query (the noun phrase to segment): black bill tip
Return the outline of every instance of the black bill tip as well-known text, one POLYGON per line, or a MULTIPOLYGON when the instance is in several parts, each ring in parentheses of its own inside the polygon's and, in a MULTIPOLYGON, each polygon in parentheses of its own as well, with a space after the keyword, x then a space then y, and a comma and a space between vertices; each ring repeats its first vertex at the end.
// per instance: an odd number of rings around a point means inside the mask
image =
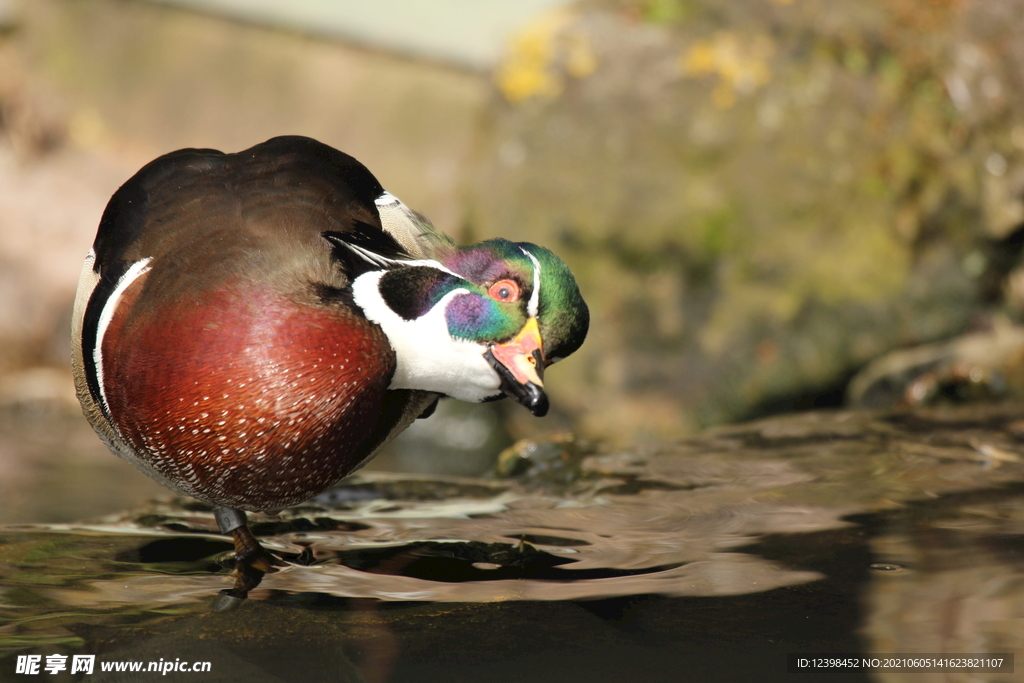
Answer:
POLYGON ((511 371, 495 358, 489 349, 484 356, 496 371, 501 381, 500 388, 503 393, 514 398, 518 402, 525 407, 536 417, 542 417, 547 414, 550 406, 548 398, 543 388, 532 382, 521 384, 514 377, 511 371))
POLYGON ((536 417, 543 417, 548 413, 549 407, 549 400, 546 394, 542 388, 531 382, 524 385, 516 385, 523 388, 523 392, 524 396, 517 395, 514 397, 536 417))

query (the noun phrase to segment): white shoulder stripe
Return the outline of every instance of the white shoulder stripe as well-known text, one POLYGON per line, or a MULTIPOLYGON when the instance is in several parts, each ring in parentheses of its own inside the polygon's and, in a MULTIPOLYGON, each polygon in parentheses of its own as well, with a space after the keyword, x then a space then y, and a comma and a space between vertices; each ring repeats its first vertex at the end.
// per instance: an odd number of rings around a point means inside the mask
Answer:
POLYGON ((133 263, 119 280, 115 288, 105 303, 101 312, 97 326, 96 341, 93 352, 93 358, 101 400, 109 415, 109 406, 106 400, 103 377, 102 348, 104 336, 115 312, 120 298, 125 290, 136 280, 151 269, 148 265, 153 257, 149 257, 133 263))

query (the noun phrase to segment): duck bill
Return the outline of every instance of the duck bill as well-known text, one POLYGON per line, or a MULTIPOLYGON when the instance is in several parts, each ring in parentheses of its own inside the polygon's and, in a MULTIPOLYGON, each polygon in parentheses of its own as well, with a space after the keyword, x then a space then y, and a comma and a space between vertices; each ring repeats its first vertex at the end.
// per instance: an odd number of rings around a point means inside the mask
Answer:
POLYGON ((537 319, 531 317, 518 334, 509 342, 490 346, 484 355, 500 376, 502 392, 514 398, 534 415, 540 417, 547 414, 549 406, 542 379, 544 365, 541 339, 537 319))

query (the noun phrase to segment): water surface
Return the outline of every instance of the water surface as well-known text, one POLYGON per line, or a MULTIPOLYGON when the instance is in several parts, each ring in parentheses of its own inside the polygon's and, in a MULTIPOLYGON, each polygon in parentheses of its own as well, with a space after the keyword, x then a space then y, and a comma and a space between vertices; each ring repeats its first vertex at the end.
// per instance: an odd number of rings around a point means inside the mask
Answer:
MULTIPOLYGON (((14 674, 17 654, 96 654, 98 661, 210 661, 211 672, 163 675, 166 680, 336 681, 679 681, 794 680, 785 667, 788 652, 1024 652, 1024 468, 1015 413, 1003 408, 892 414, 821 413, 780 418, 710 432, 692 441, 639 451, 605 449, 567 439, 535 445, 506 456, 507 478, 468 478, 373 472, 354 477, 328 495, 275 517, 253 516, 254 530, 288 565, 267 577, 238 610, 219 614, 209 608, 218 591, 231 585, 229 547, 203 504, 170 499, 81 523, 6 525, 0 536, 0 680, 30 680, 14 674)), ((842 671, 818 680, 1019 681, 1014 674, 924 674, 842 671)), ((135 680, 100 671, 61 680, 135 680)))

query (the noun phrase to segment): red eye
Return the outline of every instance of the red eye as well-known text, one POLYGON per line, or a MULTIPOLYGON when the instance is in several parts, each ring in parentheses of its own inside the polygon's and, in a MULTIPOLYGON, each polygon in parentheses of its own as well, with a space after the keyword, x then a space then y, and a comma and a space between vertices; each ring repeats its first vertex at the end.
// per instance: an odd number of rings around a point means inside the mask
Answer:
POLYGON ((507 303, 518 301, 520 294, 520 289, 518 284, 511 280, 501 280, 491 285, 488 291, 489 296, 498 301, 507 303))

